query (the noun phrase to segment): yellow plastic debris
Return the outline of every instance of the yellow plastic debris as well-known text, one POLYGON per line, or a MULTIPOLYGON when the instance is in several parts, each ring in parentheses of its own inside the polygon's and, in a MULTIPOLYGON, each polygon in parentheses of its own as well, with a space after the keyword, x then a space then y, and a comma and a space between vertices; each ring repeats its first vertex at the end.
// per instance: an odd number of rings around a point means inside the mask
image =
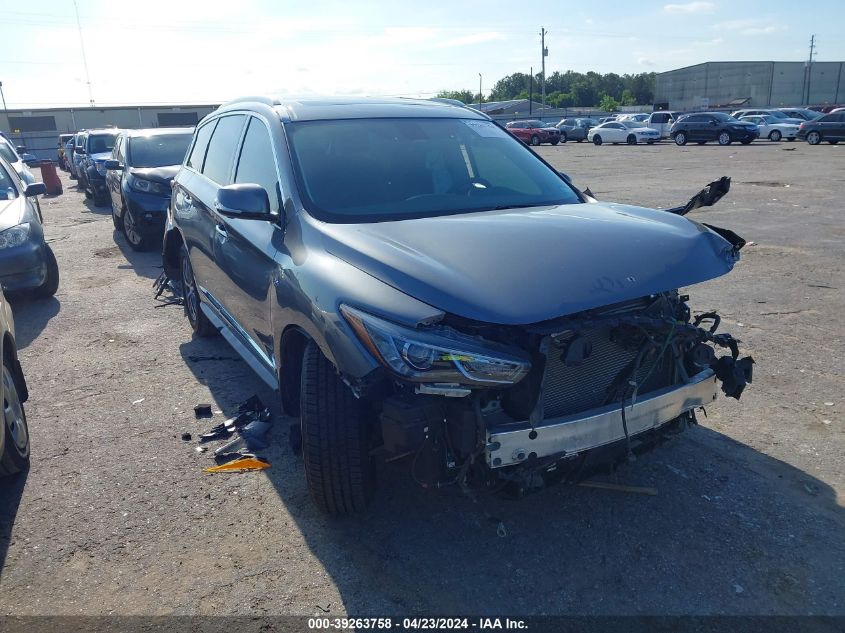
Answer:
POLYGON ((250 456, 246 456, 226 463, 221 465, 205 468, 204 472, 212 473, 225 472, 242 472, 259 470, 263 470, 271 467, 271 464, 259 458, 250 456))

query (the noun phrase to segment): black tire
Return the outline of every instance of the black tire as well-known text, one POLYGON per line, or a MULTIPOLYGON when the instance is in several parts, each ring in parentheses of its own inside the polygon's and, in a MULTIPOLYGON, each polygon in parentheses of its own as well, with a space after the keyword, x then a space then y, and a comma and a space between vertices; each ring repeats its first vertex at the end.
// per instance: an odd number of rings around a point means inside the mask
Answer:
POLYGON ((655 143, 655 141, 653 140, 648 140, 646 141, 648 145, 651 145, 655 143))
POLYGON ((681 131, 674 134, 674 142, 679 146, 683 146, 687 144, 688 138, 685 132, 681 131))
POLYGON ((58 289, 60 278, 58 263, 52 250, 47 244, 46 249, 46 258, 47 274, 44 283, 31 291, 31 295, 35 298, 39 299, 48 298, 54 296, 58 289))
POLYGON ((820 132, 813 130, 808 133, 806 138, 808 144, 813 145, 818 145, 822 141, 822 137, 820 132))
POLYGON ((696 143, 699 145, 705 145, 706 143, 706 141, 697 141, 696 143))
POLYGON ((717 138, 718 144, 722 146, 727 146, 731 144, 733 140, 731 137, 730 133, 726 131, 721 131, 717 138))
POLYGON ((745 139, 741 141, 742 146, 743 145, 749 145, 752 143, 753 139, 745 139))
POLYGON ((550 141, 552 146, 555 146, 559 144, 560 140, 561 139, 554 139, 550 141))
POLYGON ((602 139, 600 135, 594 135, 593 141, 594 145, 598 146, 602 145, 602 139))
POLYGON ((542 143, 537 135, 532 135, 531 139, 530 140, 530 144, 533 146, 538 146, 542 143))
POLYGON ((148 236, 144 235, 138 228, 131 211, 127 208, 124 212, 122 220, 122 231, 125 238, 130 247, 135 251, 142 252, 150 249, 151 241, 148 236))
POLYGON ((773 130, 768 136, 769 140, 774 142, 778 142, 781 140, 782 136, 781 132, 778 130, 773 130))
POLYGON ((577 139, 576 142, 579 143, 584 142, 582 141, 586 139, 584 139, 577 139))
POLYGON ((629 134, 626 140, 627 144, 632 145, 636 145, 637 143, 637 139, 635 135, 633 134, 629 134))
POLYGON ((568 137, 566 133, 564 132, 562 132, 560 136, 560 142, 565 143, 568 141, 568 137))
POLYGON ((209 337, 216 334, 217 330, 204 314, 200 306, 200 300, 188 254, 187 248, 183 245, 180 251, 180 268, 182 292, 185 314, 194 333, 200 337, 209 337))
POLYGON ((92 199, 93 197, 93 195, 89 192, 87 188, 84 189, 84 194, 87 200, 88 199, 92 199))
POLYGON ((827 142, 832 145, 835 145, 839 143, 839 141, 837 140, 828 140, 827 142))
POLYGON ((77 177, 73 172, 69 171, 69 179, 72 180, 77 180, 77 177))
POLYGON ((334 516, 363 511, 372 497, 374 486, 374 471, 369 449, 370 434, 362 404, 341 379, 335 368, 311 340, 305 347, 301 380, 300 410, 302 445, 307 485, 315 505, 321 510, 334 516))
POLYGON ((2 408, 3 427, 0 431, 0 476, 4 477, 14 475, 26 469, 30 461, 30 445, 25 411, 21 402, 13 368, 8 360, 4 358, 2 365, 3 397, 2 408))

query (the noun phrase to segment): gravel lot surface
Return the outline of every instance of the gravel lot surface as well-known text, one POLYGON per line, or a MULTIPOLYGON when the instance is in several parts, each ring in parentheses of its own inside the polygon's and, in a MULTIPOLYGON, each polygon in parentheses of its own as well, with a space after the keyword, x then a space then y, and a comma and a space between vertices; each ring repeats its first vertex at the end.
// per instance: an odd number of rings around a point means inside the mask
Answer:
POLYGON ((213 475, 201 472, 212 461, 180 437, 185 431, 197 435, 232 414, 237 404, 256 392, 279 411, 277 400, 222 339, 193 340, 180 307, 157 307, 150 289, 161 261, 158 253, 133 253, 112 226, 109 209, 94 208, 64 175, 65 194, 42 199, 48 237, 58 257, 63 281, 55 299, 44 301, 13 300, 21 359, 32 395, 28 407, 33 456, 29 473, 3 484, 0 493, 0 614, 496 614, 845 614, 845 452, 843 315, 845 311, 845 146, 758 142, 750 146, 595 146, 571 143, 537 150, 600 199, 663 207, 682 204, 706 183, 725 174, 733 178, 733 191, 715 207, 693 213, 695 219, 732 229, 751 242, 732 275, 690 289, 694 310, 720 309, 724 329, 733 332, 757 361, 755 379, 740 402, 721 398, 695 428, 617 472, 615 482, 657 487, 656 497, 577 487, 555 487, 517 501, 482 496, 476 505, 456 491, 425 492, 412 483, 405 462, 379 467, 380 489, 367 515, 331 521, 313 509, 305 488, 302 462, 287 445, 290 420, 277 413, 269 456, 273 468, 260 473, 213 475), (215 420, 195 421, 192 409, 199 402, 215 403, 215 420), (508 534, 501 538, 488 514, 502 519, 508 534))

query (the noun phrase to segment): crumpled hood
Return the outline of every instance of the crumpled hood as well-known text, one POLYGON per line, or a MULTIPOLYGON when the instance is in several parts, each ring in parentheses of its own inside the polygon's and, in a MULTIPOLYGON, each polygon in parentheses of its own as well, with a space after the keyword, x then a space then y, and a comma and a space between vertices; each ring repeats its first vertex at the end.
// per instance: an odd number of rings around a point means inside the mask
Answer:
POLYGON ((173 179, 178 172, 180 165, 168 166, 149 168, 130 168, 128 172, 136 176, 148 180, 168 184, 173 179))
POLYGON ((723 238, 696 222, 667 212, 616 204, 592 203, 472 213, 401 221, 361 224, 330 224, 308 219, 323 234, 327 251, 416 299, 453 314, 485 322, 503 324, 528 324, 697 283, 729 273, 738 257, 731 245, 723 238))
POLYGON ((0 231, 3 231, 22 222, 25 206, 22 202, 21 197, 10 200, 0 198, 0 231))
POLYGON ((93 154, 89 155, 94 162, 103 162, 108 159, 112 158, 112 151, 107 151, 109 152, 105 152, 93 154))

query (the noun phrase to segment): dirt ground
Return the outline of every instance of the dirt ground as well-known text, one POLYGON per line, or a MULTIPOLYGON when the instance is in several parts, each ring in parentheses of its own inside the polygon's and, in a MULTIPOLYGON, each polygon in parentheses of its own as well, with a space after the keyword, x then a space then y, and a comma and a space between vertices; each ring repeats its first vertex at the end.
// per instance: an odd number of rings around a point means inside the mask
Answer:
POLYGON ((663 207, 681 205, 704 184, 724 174, 733 177, 733 191, 716 207, 695 212, 693 218, 732 229, 751 242, 732 275, 689 289, 694 310, 720 309, 724 329, 733 332, 757 361, 754 380, 740 402, 720 399, 695 428, 617 472, 619 483, 657 487, 656 497, 577 487, 555 487, 517 501, 482 496, 476 505, 456 491, 427 492, 414 485, 403 462, 379 467, 379 490, 369 513, 344 520, 328 520, 311 506, 304 483, 302 462, 287 445, 290 420, 277 413, 269 457, 273 468, 261 473, 215 476, 201 471, 212 462, 179 436, 204 432, 256 392, 279 411, 277 400, 222 339, 193 340, 180 307, 157 307, 151 287, 161 265, 158 253, 134 253, 113 229, 108 208, 94 208, 64 175, 64 195, 42 199, 47 234, 60 264, 62 282, 54 300, 13 302, 21 360, 32 394, 27 407, 33 449, 31 470, 0 489, 0 614, 488 614, 845 614, 845 451, 843 408, 845 281, 845 146, 761 142, 748 146, 595 146, 571 143, 537 151, 600 199, 663 207), (213 420, 195 421, 192 407, 210 401, 220 411, 213 420), (502 520, 508 533, 501 538, 488 514, 502 520))

